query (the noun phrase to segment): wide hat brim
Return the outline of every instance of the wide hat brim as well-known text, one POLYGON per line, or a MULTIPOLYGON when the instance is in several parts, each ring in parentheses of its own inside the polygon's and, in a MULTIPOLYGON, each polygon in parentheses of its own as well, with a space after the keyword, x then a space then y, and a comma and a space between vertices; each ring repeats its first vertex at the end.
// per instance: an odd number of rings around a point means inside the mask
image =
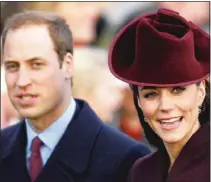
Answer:
POLYGON ((210 69, 210 36, 196 25, 187 21, 176 12, 166 9, 159 9, 157 13, 150 14, 138 17, 123 27, 113 40, 109 50, 108 62, 110 71, 119 79, 128 83, 141 86, 154 86, 161 87, 185 85, 196 83, 208 77, 210 69))

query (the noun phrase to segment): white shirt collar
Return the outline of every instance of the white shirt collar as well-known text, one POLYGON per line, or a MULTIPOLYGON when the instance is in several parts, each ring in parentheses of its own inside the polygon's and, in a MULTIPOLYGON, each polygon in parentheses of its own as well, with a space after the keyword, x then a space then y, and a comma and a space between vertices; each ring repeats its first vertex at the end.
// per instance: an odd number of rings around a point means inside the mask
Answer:
POLYGON ((61 138, 65 131, 68 125, 71 121, 76 109, 76 103, 74 99, 72 97, 69 106, 60 118, 59 118, 45 130, 42 132, 38 134, 35 132, 30 124, 29 120, 26 119, 25 121, 26 125, 27 141, 27 146, 26 151, 29 152, 31 147, 31 143, 33 139, 37 136, 40 138, 46 147, 47 147, 51 150, 53 150, 61 138))

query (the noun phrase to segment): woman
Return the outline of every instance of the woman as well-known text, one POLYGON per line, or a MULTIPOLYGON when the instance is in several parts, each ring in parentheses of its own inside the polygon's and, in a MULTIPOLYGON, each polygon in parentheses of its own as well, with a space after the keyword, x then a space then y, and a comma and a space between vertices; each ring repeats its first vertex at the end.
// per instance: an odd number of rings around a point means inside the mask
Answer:
POLYGON ((210 36, 191 22, 189 22, 182 17, 178 13, 168 9, 159 9, 158 12, 137 18, 122 28, 115 38, 110 48, 109 57, 109 67, 112 73, 118 78, 130 84, 132 89, 136 108, 147 139, 149 143, 157 148, 155 152, 139 160, 134 164, 129 177, 129 182, 210 182, 210 127, 209 123, 210 119, 209 112, 210 108, 209 101, 209 83, 207 79, 209 75, 210 55, 210 36))

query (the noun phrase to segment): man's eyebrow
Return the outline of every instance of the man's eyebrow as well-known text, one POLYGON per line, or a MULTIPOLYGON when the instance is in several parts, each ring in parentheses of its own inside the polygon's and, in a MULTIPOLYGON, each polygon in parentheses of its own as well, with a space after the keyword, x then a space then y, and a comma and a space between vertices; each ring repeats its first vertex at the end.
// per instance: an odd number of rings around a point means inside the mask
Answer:
MULTIPOLYGON (((41 57, 35 57, 31 58, 23 61, 26 62, 32 62, 38 60, 45 60, 41 57)), ((6 60, 2 63, 6 64, 13 63, 18 63, 18 61, 14 60, 6 60)))

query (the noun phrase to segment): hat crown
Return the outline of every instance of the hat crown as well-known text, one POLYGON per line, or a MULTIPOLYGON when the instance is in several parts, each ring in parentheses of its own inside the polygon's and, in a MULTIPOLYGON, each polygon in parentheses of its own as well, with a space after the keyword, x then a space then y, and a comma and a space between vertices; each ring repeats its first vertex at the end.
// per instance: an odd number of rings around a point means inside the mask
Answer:
MULTIPOLYGON (((194 41, 193 33, 189 29, 185 22, 181 21, 179 14, 173 11, 168 11, 165 9, 160 9, 156 15, 151 16, 147 16, 139 21, 136 26, 135 60, 138 62, 142 61, 142 65, 146 65, 145 66, 153 64, 157 66, 165 64, 172 64, 175 60, 175 56, 182 57, 188 61, 194 59, 194 46, 193 39, 194 41)), ((176 60, 176 64, 179 64, 180 59, 176 60)))
POLYGON ((197 82, 205 78, 209 75, 210 53, 210 39, 209 35, 191 22, 189 22, 182 17, 177 12, 162 8, 156 13, 138 17, 122 28, 113 41, 109 53, 109 67, 112 73, 118 78, 128 83, 144 86, 146 85, 153 86, 167 86, 186 85, 197 82))

